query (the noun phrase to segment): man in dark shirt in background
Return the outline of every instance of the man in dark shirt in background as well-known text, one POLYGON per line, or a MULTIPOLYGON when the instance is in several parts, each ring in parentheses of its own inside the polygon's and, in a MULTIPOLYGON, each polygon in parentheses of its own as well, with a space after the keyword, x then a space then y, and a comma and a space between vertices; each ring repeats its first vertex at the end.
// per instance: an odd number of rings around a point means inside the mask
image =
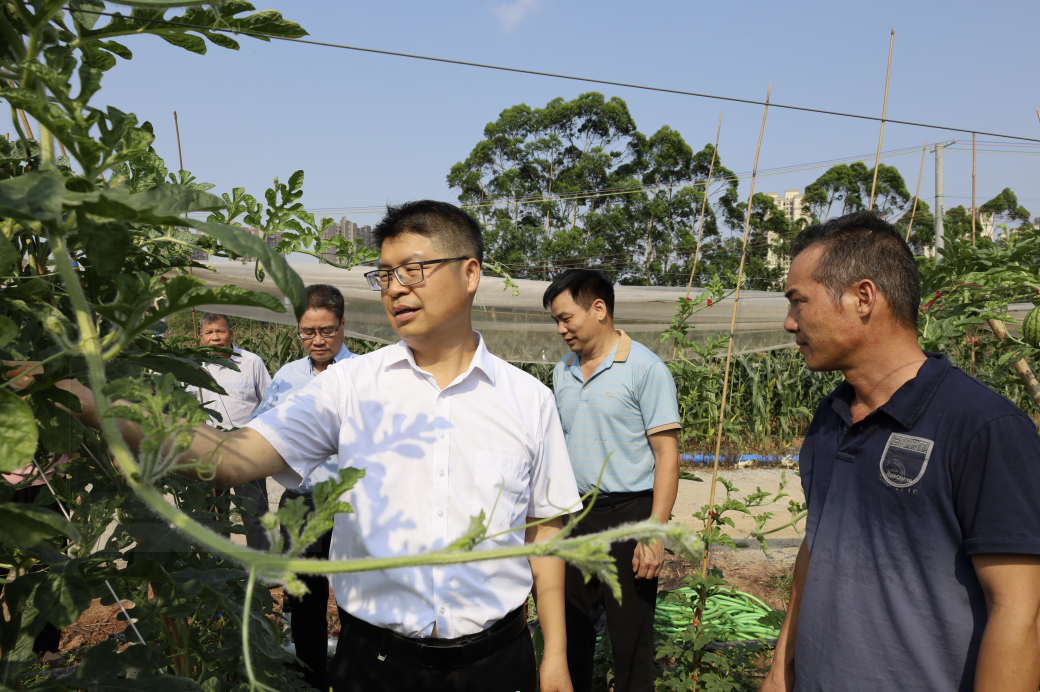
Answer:
POLYGON ((800 453, 801 479, 809 511, 805 537, 796 562, 790 604, 763 692, 881 692, 903 690, 946 692, 1034 692, 1040 682, 1040 650, 1037 621, 1040 610, 1040 442, 1034 422, 1015 406, 951 364, 944 355, 921 351, 915 331, 920 302, 920 280, 913 253, 892 226, 872 212, 859 212, 806 229, 795 239, 787 285, 790 310, 785 323, 812 371, 841 371, 846 378, 818 407, 800 453))

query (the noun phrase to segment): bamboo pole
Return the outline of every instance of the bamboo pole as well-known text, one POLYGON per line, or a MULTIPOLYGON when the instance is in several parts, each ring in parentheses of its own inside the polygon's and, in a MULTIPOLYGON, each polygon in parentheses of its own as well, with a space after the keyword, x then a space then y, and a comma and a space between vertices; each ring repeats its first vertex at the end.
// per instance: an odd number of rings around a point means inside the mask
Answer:
MULTIPOLYGON (((749 238, 751 213, 760 151, 768 111, 772 85, 769 85, 756 152, 753 172, 751 177, 741 257, 737 274, 726 359, 720 409, 709 502, 709 509, 706 521, 706 533, 710 534, 715 503, 722 435, 729 389, 729 375, 731 367, 735 326, 749 238)), ((707 568, 707 542, 704 556, 702 560, 701 573, 702 578, 706 578, 707 568)))
MULTIPOLYGON (((721 121, 722 115, 720 111, 717 135, 708 174, 706 181, 695 249, 694 261, 687 287, 686 294, 686 298, 688 299, 697 267, 708 198, 709 187, 712 179, 714 163, 716 159, 721 130, 721 121)), ((673 354, 672 359, 674 360, 677 354, 677 343, 673 349, 673 354)))
POLYGON ((925 161, 927 148, 927 142, 925 142, 922 151, 922 156, 917 189, 915 193, 914 204, 907 231, 905 242, 909 243, 909 241, 915 217, 917 204, 918 204, 920 187, 923 174, 923 169, 925 161))
POLYGON ((717 150, 720 138, 722 113, 720 112, 717 134, 714 147, 708 175, 706 180, 704 193, 695 250, 694 262, 690 277, 687 285, 686 298, 689 298, 689 294, 692 286, 692 282, 694 278, 699 257, 699 252, 702 239, 703 226, 705 220, 708 197, 708 192, 712 177, 714 164, 717 156, 717 150))
MULTIPOLYGON (((181 171, 184 170, 178 119, 176 110, 173 113, 174 118, 177 143, 178 147, 179 165, 181 171)), ((192 306, 191 312, 195 345, 199 346, 199 339, 198 326, 196 318, 196 310, 192 306)), ((189 275, 193 277, 193 270, 189 264, 189 275)), ((199 390, 200 404, 202 400, 201 387, 199 390)), ((185 211, 185 218, 188 218, 188 213, 185 211)))
POLYGON ((889 52, 888 55, 888 66, 886 72, 886 81, 884 97, 882 118, 876 157, 872 186, 869 205, 869 209, 873 210, 877 177, 880 161, 880 156, 886 117, 887 113, 887 101, 889 89, 889 85, 892 53, 894 41, 894 27, 891 31, 889 52))
POLYGON ((22 109, 17 109, 29 139, 35 140, 36 139, 33 133, 29 122, 25 113, 22 109))
POLYGON ((976 133, 973 132, 972 147, 972 208, 972 215, 971 219, 972 227, 972 246, 976 247, 976 217, 977 213, 976 202, 976 133))
MULTIPOLYGON (((1024 384, 1027 391, 1034 401, 1037 406, 1040 407, 1040 384, 1031 369, 1025 358, 1022 358, 1013 365, 1014 369, 1024 384)), ((1000 340, 1006 340, 1008 335, 1003 321, 995 319, 986 320, 995 336, 1000 340)))

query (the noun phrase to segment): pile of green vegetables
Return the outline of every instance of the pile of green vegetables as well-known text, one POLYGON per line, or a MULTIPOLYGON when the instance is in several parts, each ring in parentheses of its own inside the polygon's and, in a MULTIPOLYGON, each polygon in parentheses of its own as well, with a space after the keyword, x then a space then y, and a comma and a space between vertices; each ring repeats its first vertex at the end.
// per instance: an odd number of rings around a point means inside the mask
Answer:
MULTIPOLYGON (((774 611, 755 596, 738 591, 728 593, 718 593, 709 597, 701 617, 705 630, 715 635, 715 640, 721 642, 744 641, 763 639, 775 639, 778 635, 778 629, 761 623, 762 618, 774 611)), ((654 620, 655 631, 660 639, 669 639, 686 630, 693 621, 695 614, 693 608, 686 604, 666 600, 668 592, 662 592, 658 594, 654 620)), ((691 603, 696 601, 696 593, 693 589, 682 587, 674 591, 686 596, 691 603)))

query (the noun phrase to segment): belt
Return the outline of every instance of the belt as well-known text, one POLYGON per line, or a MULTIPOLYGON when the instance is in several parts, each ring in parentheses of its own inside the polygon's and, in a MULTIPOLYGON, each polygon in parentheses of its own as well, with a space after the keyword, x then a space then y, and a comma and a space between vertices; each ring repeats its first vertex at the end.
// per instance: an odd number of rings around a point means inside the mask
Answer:
POLYGON ((653 489, 630 492, 614 492, 610 493, 600 492, 596 497, 593 507, 593 511, 599 508, 616 506, 625 503, 640 499, 653 497, 653 489))
POLYGON ((352 628, 356 628, 380 643, 380 661, 389 656, 398 655, 416 662, 427 668, 458 668, 478 660, 506 646, 527 629, 526 603, 509 613, 490 628, 477 634, 451 639, 425 638, 421 639, 406 637, 386 628, 382 628, 355 617, 340 609, 341 620, 352 628))

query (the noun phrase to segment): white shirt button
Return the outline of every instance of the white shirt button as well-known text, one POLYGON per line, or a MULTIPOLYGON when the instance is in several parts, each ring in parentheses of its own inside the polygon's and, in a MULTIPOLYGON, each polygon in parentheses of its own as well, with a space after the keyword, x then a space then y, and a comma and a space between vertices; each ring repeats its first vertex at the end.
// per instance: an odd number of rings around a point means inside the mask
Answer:
POLYGON ((443 431, 439 433, 439 435, 440 439, 444 439, 445 435, 445 434, 443 431))
POLYGON ((446 608, 445 607, 441 607, 440 609, 440 613, 443 614, 446 612, 446 608))
POLYGON ((438 511, 438 516, 441 517, 443 517, 444 513, 443 509, 438 511))
POLYGON ((443 469, 438 472, 439 474, 439 476, 443 477, 445 474, 444 470, 443 469))

